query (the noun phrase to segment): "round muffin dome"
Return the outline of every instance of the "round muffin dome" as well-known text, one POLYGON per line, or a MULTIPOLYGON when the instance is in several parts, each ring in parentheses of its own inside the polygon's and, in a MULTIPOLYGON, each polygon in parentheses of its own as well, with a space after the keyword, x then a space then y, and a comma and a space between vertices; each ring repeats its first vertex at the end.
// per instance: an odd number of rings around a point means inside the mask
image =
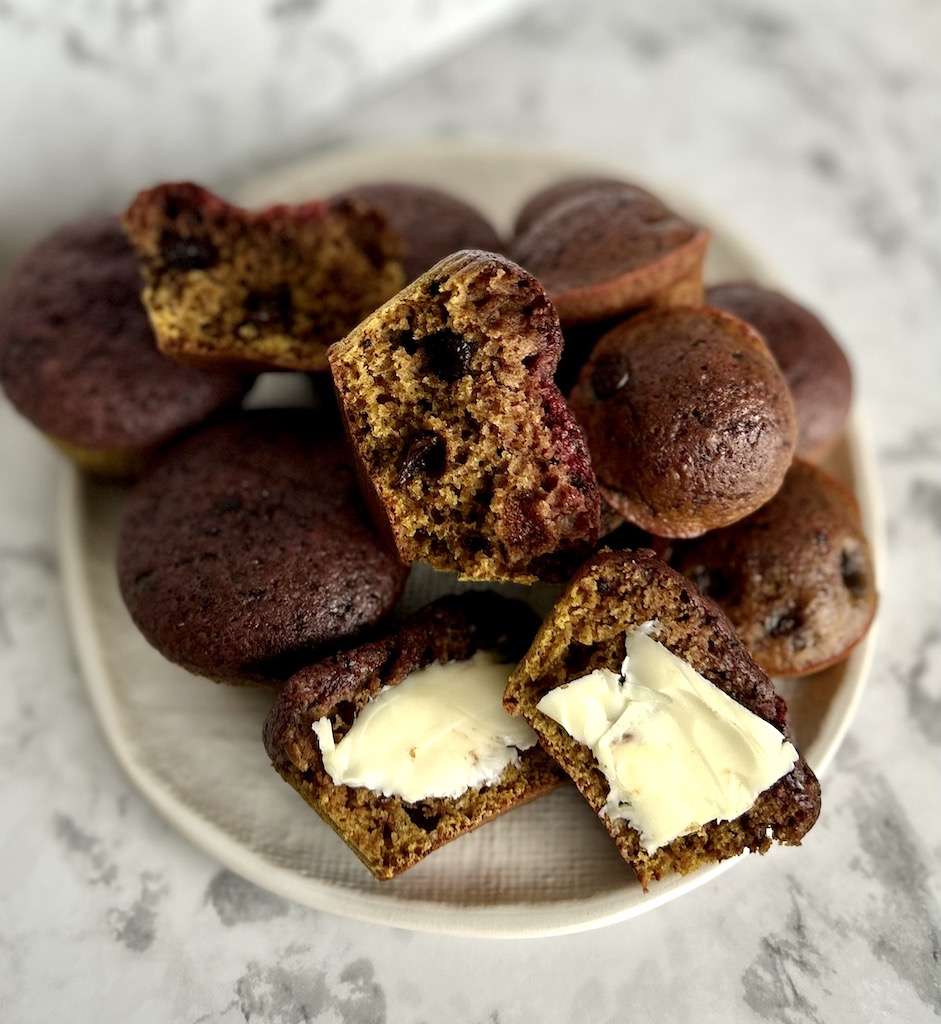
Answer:
POLYGON ((320 655, 356 640, 394 608, 408 570, 382 546, 361 503, 350 453, 339 433, 310 410, 254 410, 198 433, 173 448, 131 494, 122 524, 118 554, 118 574, 122 595, 133 620, 149 642, 167 658, 201 675, 232 682, 279 682, 320 655))
POLYGON ((843 485, 819 468, 798 459, 790 469, 778 494, 765 506, 737 524, 674 547, 671 563, 723 608, 758 664, 771 674, 783 676, 805 675, 844 659, 865 634, 874 615, 877 601, 872 555, 862 530, 854 497, 843 485))
POLYGON ((407 282, 412 281, 446 256, 463 249, 477 249, 493 252, 502 252, 503 244, 494 228, 478 210, 463 200, 433 187, 401 182, 377 182, 360 185, 343 191, 340 196, 362 199, 380 211, 393 231, 401 238, 404 248, 403 260, 407 282))
POLYGON ((673 305, 702 301, 701 270, 709 233, 676 214, 650 194, 627 184, 620 187, 582 191, 551 207, 514 241, 513 258, 541 281, 564 324, 601 320, 648 305, 673 305))
POLYGON ((180 366, 160 354, 140 298, 141 283, 135 257, 116 217, 97 217, 62 228, 37 245, 15 265, 0 292, 0 382, 18 411, 87 468, 118 475, 138 469, 148 453, 222 409, 238 404, 252 382, 246 375, 209 372, 180 366))
POLYGON ((805 458, 818 459, 825 455, 843 432, 852 400, 852 371, 846 355, 827 327, 809 310, 782 294, 751 282, 722 284, 708 289, 707 302, 745 320, 761 333, 778 363, 790 388, 796 407, 799 429, 797 453, 805 458))
POLYGON ((795 411, 785 380, 759 333, 739 319, 712 308, 680 307, 649 312, 626 321, 601 338, 580 375, 569 402, 587 436, 595 471, 606 500, 620 515, 653 534, 663 537, 692 537, 739 520, 768 501, 779 488, 792 459, 796 437, 795 411))
POLYGON ((644 189, 620 179, 598 175, 594 176, 588 175, 563 179, 547 186, 531 195, 519 210, 514 223, 514 236, 519 237, 547 213, 562 203, 577 196, 596 191, 615 191, 632 190, 639 195, 652 196, 644 189))

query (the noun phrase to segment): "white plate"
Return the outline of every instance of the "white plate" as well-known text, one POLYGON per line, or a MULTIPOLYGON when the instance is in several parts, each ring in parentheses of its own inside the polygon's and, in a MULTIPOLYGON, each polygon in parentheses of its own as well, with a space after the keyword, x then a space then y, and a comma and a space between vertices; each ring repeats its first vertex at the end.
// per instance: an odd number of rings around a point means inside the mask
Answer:
MULTIPOLYGON (((63 477, 60 538, 65 591, 75 642, 92 701, 114 752, 136 785, 181 832, 232 870, 272 892, 315 908, 368 921, 427 931, 494 937, 534 937, 589 929, 642 914, 701 885, 731 865, 725 864, 654 884, 644 896, 586 805, 566 787, 442 849, 397 881, 376 883, 336 836, 270 768, 259 734, 272 696, 266 691, 213 685, 169 664, 147 645, 130 622, 117 590, 114 566, 117 529, 124 496, 122 489, 93 482, 69 467, 63 477)), ((441 185, 479 204, 504 228, 522 198, 544 183, 569 173, 603 169, 576 158, 539 153, 444 145, 340 153, 278 172, 247 185, 240 196, 247 203, 305 199, 366 179, 398 178, 441 185)), ((819 774, 827 768, 858 703, 874 647, 872 632, 847 661, 812 680, 784 684, 799 746, 819 774)), ((832 461, 833 469, 851 485, 860 499, 865 524, 881 566, 883 531, 870 452, 855 421, 832 461)), ((720 218, 659 183, 657 189, 676 205, 712 227, 715 234, 709 266, 709 277, 770 277, 752 254, 723 231, 720 218)), ((283 376, 265 379, 261 392, 281 400, 289 383, 283 376)))

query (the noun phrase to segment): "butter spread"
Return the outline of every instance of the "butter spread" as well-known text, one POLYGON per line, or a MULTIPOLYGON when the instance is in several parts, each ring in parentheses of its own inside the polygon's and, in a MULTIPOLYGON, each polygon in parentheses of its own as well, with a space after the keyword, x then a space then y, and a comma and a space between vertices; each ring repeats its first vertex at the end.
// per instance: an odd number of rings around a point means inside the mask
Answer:
POLYGON ((590 747, 610 789, 602 814, 615 819, 625 818, 639 833, 642 847, 650 854, 678 837, 695 831, 708 822, 733 820, 749 809, 759 795, 791 770, 799 754, 775 727, 745 708, 653 638, 654 622, 629 632, 620 675, 604 667, 550 691, 539 702, 536 708, 561 725, 570 736, 590 747))
POLYGON ((410 803, 432 797, 456 798, 469 789, 495 783, 508 765, 518 763, 519 752, 535 745, 536 733, 521 719, 511 717, 503 710, 502 697, 513 664, 502 663, 493 653, 478 651, 470 659, 443 664, 433 663, 413 673, 397 686, 386 688, 360 710, 347 734, 335 743, 330 719, 322 718, 313 725, 325 769, 334 783, 365 788, 385 796, 398 796, 410 803))

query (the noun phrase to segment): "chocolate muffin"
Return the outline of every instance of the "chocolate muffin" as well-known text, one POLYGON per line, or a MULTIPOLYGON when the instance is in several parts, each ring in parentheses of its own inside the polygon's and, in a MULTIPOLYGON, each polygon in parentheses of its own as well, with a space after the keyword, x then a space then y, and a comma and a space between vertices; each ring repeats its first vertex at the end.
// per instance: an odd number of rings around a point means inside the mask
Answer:
POLYGON ((457 571, 466 579, 529 581, 565 577, 590 549, 598 533, 600 500, 583 436, 552 379, 562 341, 557 317, 536 279, 502 256, 468 250, 450 256, 413 283, 330 350, 330 365, 349 431, 378 520, 387 526, 404 562, 424 560, 436 568, 457 571))
POLYGON ((520 237, 537 221, 553 208, 570 199, 590 192, 603 191, 619 192, 632 190, 639 196, 650 197, 651 193, 633 184, 613 177, 585 175, 560 180, 538 191, 529 197, 519 211, 514 223, 514 237, 520 237))
POLYGON ((325 767, 314 725, 327 718, 335 743, 347 735, 366 705, 381 693, 398 686, 425 666, 465 661, 480 651, 492 651, 507 664, 506 675, 534 636, 537 620, 525 605, 487 592, 471 592, 445 597, 422 609, 392 634, 301 670, 284 687, 270 712, 264 730, 265 746, 276 770, 339 835, 378 880, 396 877, 444 844, 551 790, 563 780, 551 760, 535 745, 520 751, 492 784, 467 788, 461 795, 408 801, 398 794, 384 795, 363 786, 335 784, 325 767))
POLYGON ((280 682, 315 657, 360 639, 394 608, 408 572, 380 543, 360 502, 351 457, 341 435, 311 411, 279 409, 249 412, 196 434, 177 445, 133 491, 126 506, 119 539, 118 574, 122 596, 135 624, 158 652, 191 671, 225 682, 280 682))
POLYGON ((513 257, 542 282, 564 325, 605 319, 647 306, 695 305, 702 300, 702 266, 709 233, 677 215, 654 197, 629 185, 619 190, 611 188, 578 193, 569 199, 551 207, 514 241, 513 257))
POLYGON ((361 200, 346 198, 293 206, 277 205, 254 213, 232 205, 195 184, 165 184, 139 194, 124 216, 124 224, 140 259, 145 283, 143 296, 161 351, 183 363, 297 370, 325 370, 327 348, 400 288, 405 280, 400 241, 381 214, 361 200))
POLYGON ((768 504, 738 523, 695 540, 674 545, 671 562, 725 611, 758 664, 772 675, 802 676, 843 660, 866 633, 875 615, 877 596, 872 556, 861 526, 855 499, 843 485, 819 468, 799 460, 792 465, 779 492, 768 504))
MULTIPOLYGON (((649 551, 599 553, 579 571, 540 629, 530 649, 509 680, 504 702, 509 713, 523 716, 538 733, 542 747, 568 775, 595 812, 644 887, 670 872, 686 873, 706 864, 736 856, 747 850, 764 853, 774 841, 798 845, 819 816, 820 786, 805 759, 798 757, 790 771, 758 795, 750 809, 732 820, 708 822, 650 852, 642 846, 640 833, 625 818, 609 816, 609 783, 590 746, 575 740, 564 727, 537 707, 546 693, 602 668, 620 674, 628 633, 637 630, 654 635, 657 641, 726 695, 790 739, 785 702, 775 694, 770 679, 757 667, 722 612, 649 551)), ((696 714, 695 702, 683 714, 696 714)))
POLYGON ((814 460, 822 458, 842 435, 852 400, 852 370, 844 352, 828 328, 809 310, 780 293, 749 282, 723 284, 708 289, 708 302, 737 316, 754 326, 763 336, 776 359, 789 386, 795 403, 799 427, 797 455, 814 460))
POLYGON ((136 260, 116 217, 101 216, 60 228, 16 262, 0 290, 0 383, 18 411, 84 468, 99 474, 122 477, 136 474, 157 448, 221 410, 238 404, 252 382, 247 376, 183 368, 160 355, 139 296, 140 283, 136 260))
POLYGON ((715 309, 681 307, 644 313, 615 328, 598 342, 570 397, 570 406, 585 430, 599 484, 608 503, 627 520, 660 537, 692 537, 739 520, 768 501, 778 489, 792 460, 796 436, 795 409, 784 379, 761 336, 741 320, 715 309))
POLYGON ((392 230, 398 234, 402 242, 406 281, 412 281, 446 256, 463 249, 479 249, 487 251, 502 251, 503 245, 495 229, 477 209, 460 199, 440 190, 427 186, 397 182, 376 182, 353 187, 338 194, 334 199, 351 198, 363 201, 383 214, 392 230))

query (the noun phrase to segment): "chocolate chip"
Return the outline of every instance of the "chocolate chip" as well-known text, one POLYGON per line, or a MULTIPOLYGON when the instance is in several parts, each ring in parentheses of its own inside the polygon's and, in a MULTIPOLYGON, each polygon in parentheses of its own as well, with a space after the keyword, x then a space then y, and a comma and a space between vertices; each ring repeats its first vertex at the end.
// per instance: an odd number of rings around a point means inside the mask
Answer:
POLYGON ((454 383, 469 373, 471 361, 476 348, 466 338, 448 329, 444 329, 420 339, 425 369, 447 383, 454 383))
POLYGON ((840 571, 843 582, 852 595, 857 598, 863 597, 867 591, 868 581, 865 563, 861 551, 857 548, 844 548, 841 554, 840 571))
POLYGON ((275 326, 287 331, 293 325, 294 313, 292 292, 289 285, 282 283, 267 291, 254 291, 249 293, 244 302, 244 308, 249 322, 261 327, 275 326))
POLYGON ((243 506, 241 498, 236 495, 227 495, 218 500, 213 507, 214 514, 222 514, 240 511, 243 506))
POLYGON ((685 573, 702 594, 720 603, 736 603, 738 588, 729 575, 721 569, 713 568, 702 565, 696 565, 685 573))
POLYGON ((765 631, 769 636, 777 638, 794 634, 803 624, 803 617, 798 609, 792 608, 787 610, 772 613, 765 621, 765 631))
POLYGON ((218 261, 218 252, 215 246, 209 239, 197 237, 183 237, 174 231, 167 229, 162 232, 160 242, 161 257, 168 269, 183 272, 210 268, 218 261))
POLYGON ((421 431, 412 436, 405 449, 401 460, 397 483, 402 486, 416 476, 424 476, 434 480, 440 478, 447 466, 447 446, 444 438, 435 431, 421 431))
POLYGON ((603 401, 612 397, 628 383, 630 375, 620 356, 612 354, 599 356, 592 369, 590 380, 592 389, 596 397, 603 401))
POLYGON ((430 832, 434 831, 440 821, 441 815, 433 813, 428 813, 420 806, 413 806, 403 805, 406 814, 414 825, 426 832, 430 832))
POLYGON ((414 355, 418 348, 418 343, 411 332, 407 330, 400 330, 393 335, 391 339, 391 344, 397 348, 402 348, 410 355, 414 355))
POLYGON ((574 640, 566 651, 565 664, 567 678, 578 678, 586 674, 594 649, 592 645, 588 645, 574 640))

